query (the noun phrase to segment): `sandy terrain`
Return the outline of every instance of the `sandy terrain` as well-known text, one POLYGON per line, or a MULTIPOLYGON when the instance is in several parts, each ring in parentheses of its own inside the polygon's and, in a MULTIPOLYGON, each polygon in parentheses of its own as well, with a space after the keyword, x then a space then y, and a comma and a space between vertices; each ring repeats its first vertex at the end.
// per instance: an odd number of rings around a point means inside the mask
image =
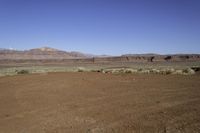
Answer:
POLYGON ((117 75, 97 73, 87 73, 60 73, 38 74, 23 75, 0 77, 0 133, 68 133, 72 132, 77 133, 132 133, 136 132, 161 133, 196 133, 200 132, 200 75, 198 74, 190 76, 172 75, 137 75, 125 74, 117 75))

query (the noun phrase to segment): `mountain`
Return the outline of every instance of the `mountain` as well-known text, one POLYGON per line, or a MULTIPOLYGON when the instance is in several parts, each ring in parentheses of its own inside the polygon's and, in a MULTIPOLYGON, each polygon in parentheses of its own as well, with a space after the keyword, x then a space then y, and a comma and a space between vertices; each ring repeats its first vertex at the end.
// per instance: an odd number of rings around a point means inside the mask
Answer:
POLYGON ((92 61, 90 62, 155 62, 159 61, 163 62, 174 61, 172 62, 179 61, 200 61, 200 54, 181 54, 165 55, 161 55, 152 53, 144 54, 127 54, 120 56, 112 56, 102 55, 98 56, 96 55, 86 54, 79 52, 74 51, 70 52, 62 51, 64 50, 59 50, 54 48, 46 47, 41 47, 43 48, 38 48, 27 50, 22 50, 4 49, 0 48, 0 60, 42 60, 51 59, 55 60, 68 59, 84 59, 80 61, 84 61, 86 62, 90 60, 92 61))
POLYGON ((68 52, 60 50, 54 48, 46 47, 40 47, 42 48, 38 48, 27 50, 20 50, 2 49, 1 47, 0 52, 0 59, 14 60, 25 59, 69 59, 86 58, 91 58, 92 56, 90 55, 78 52, 68 52))
POLYGON ((40 48, 31 49, 28 51, 42 51, 46 52, 47 51, 52 52, 61 51, 59 50, 54 48, 46 47, 42 47, 40 48))

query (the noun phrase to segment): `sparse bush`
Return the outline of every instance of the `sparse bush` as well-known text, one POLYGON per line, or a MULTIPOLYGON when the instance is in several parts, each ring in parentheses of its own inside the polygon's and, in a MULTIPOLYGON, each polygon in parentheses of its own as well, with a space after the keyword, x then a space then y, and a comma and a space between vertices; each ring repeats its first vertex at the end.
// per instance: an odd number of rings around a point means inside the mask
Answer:
POLYGON ((113 74, 114 73, 136 73, 137 71, 137 70, 129 68, 121 68, 119 69, 113 69, 111 70, 113 74))
POLYGON ((112 69, 101 69, 101 72, 104 73, 112 73, 112 69))
POLYGON ((178 69, 180 70, 174 70, 176 71, 172 73, 174 74, 186 75, 190 75, 195 74, 195 71, 194 70, 190 68, 185 68, 187 69, 181 69, 183 70, 178 69))
POLYGON ((156 74, 160 74, 160 70, 156 69, 152 69, 151 68, 150 73, 156 74))
POLYGON ((172 74, 183 74, 183 70, 174 70, 176 71, 172 74))
POLYGON ((173 73, 171 71, 167 70, 165 72, 166 75, 173 73))
POLYGON ((98 70, 95 72, 101 72, 103 70, 98 70))
POLYGON ((101 72, 101 70, 97 69, 98 70, 93 69, 89 71, 92 72, 101 72))
POLYGON ((125 73, 125 69, 123 68, 119 69, 116 71, 119 73, 125 73))
POLYGON ((137 70, 129 68, 114 68, 112 69, 102 69, 101 72, 104 73, 111 73, 115 74, 126 73, 136 73, 137 71, 137 70))
POLYGON ((77 69, 78 72, 82 72, 86 71, 85 68, 81 67, 78 67, 78 71, 77 69))
POLYGON ((125 70, 124 73, 132 73, 132 71, 130 70, 125 70))
POLYGON ((149 74, 150 72, 150 70, 146 69, 142 69, 144 70, 140 71, 140 73, 149 74))
POLYGON ((134 69, 132 69, 128 68, 130 69, 125 69, 124 72, 127 73, 136 73, 138 71, 134 69))
POLYGON ((187 75, 195 74, 195 71, 193 69, 189 68, 183 70, 183 74, 189 74, 187 75))
POLYGON ((16 73, 19 74, 28 74, 30 72, 27 70, 16 70, 16 73))
POLYGON ((166 75, 173 74, 188 75, 194 74, 195 72, 194 70, 190 68, 184 69, 175 70, 174 68, 169 68, 157 69, 141 68, 137 69, 129 68, 115 68, 111 69, 101 69, 100 72, 105 73, 121 74, 124 73, 134 73, 149 74, 153 73, 154 74, 161 74, 166 75))
POLYGON ((98 71, 93 69, 91 70, 89 71, 91 72, 96 72, 98 71))
POLYGON ((117 69, 113 69, 109 70, 109 72, 117 74, 120 73, 125 73, 125 69, 123 68, 119 68, 117 69))
POLYGON ((200 71, 200 66, 194 66, 190 68, 196 72, 200 71))
POLYGON ((104 70, 100 71, 104 74, 107 72, 104 70))
POLYGON ((172 67, 171 69, 167 68, 169 69, 163 69, 159 72, 162 74, 166 75, 174 73, 175 71, 172 67))

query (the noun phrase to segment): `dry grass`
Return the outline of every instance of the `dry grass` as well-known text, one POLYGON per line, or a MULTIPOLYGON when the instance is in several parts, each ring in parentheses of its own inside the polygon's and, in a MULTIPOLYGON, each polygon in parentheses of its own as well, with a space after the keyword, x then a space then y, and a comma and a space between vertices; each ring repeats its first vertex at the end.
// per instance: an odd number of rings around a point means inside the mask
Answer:
POLYGON ((43 66, 39 66, 37 67, 18 67, 4 68, 0 68, 0 76, 13 75, 22 74, 35 73, 39 73, 58 72, 96 72, 107 73, 118 74, 122 73, 127 74, 133 74, 137 73, 142 74, 162 74, 166 75, 170 74, 189 75, 195 74, 196 72, 200 71, 200 67, 199 66, 185 67, 180 68, 172 67, 151 67, 153 66, 145 67, 136 67, 138 68, 130 67, 92 67, 88 66, 86 67, 82 66, 78 67, 51 67, 43 66))

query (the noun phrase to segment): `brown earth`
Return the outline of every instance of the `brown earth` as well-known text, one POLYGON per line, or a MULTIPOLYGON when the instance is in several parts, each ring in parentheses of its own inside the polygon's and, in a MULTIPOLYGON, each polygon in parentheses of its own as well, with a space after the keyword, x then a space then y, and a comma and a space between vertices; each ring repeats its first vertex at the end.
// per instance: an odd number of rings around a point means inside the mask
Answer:
POLYGON ((162 133, 196 133, 200 132, 200 76, 199 74, 191 76, 171 75, 136 75, 126 74, 116 75, 96 73, 51 73, 47 74, 35 74, 0 77, 0 133, 79 133, 131 133, 135 132, 162 133))

